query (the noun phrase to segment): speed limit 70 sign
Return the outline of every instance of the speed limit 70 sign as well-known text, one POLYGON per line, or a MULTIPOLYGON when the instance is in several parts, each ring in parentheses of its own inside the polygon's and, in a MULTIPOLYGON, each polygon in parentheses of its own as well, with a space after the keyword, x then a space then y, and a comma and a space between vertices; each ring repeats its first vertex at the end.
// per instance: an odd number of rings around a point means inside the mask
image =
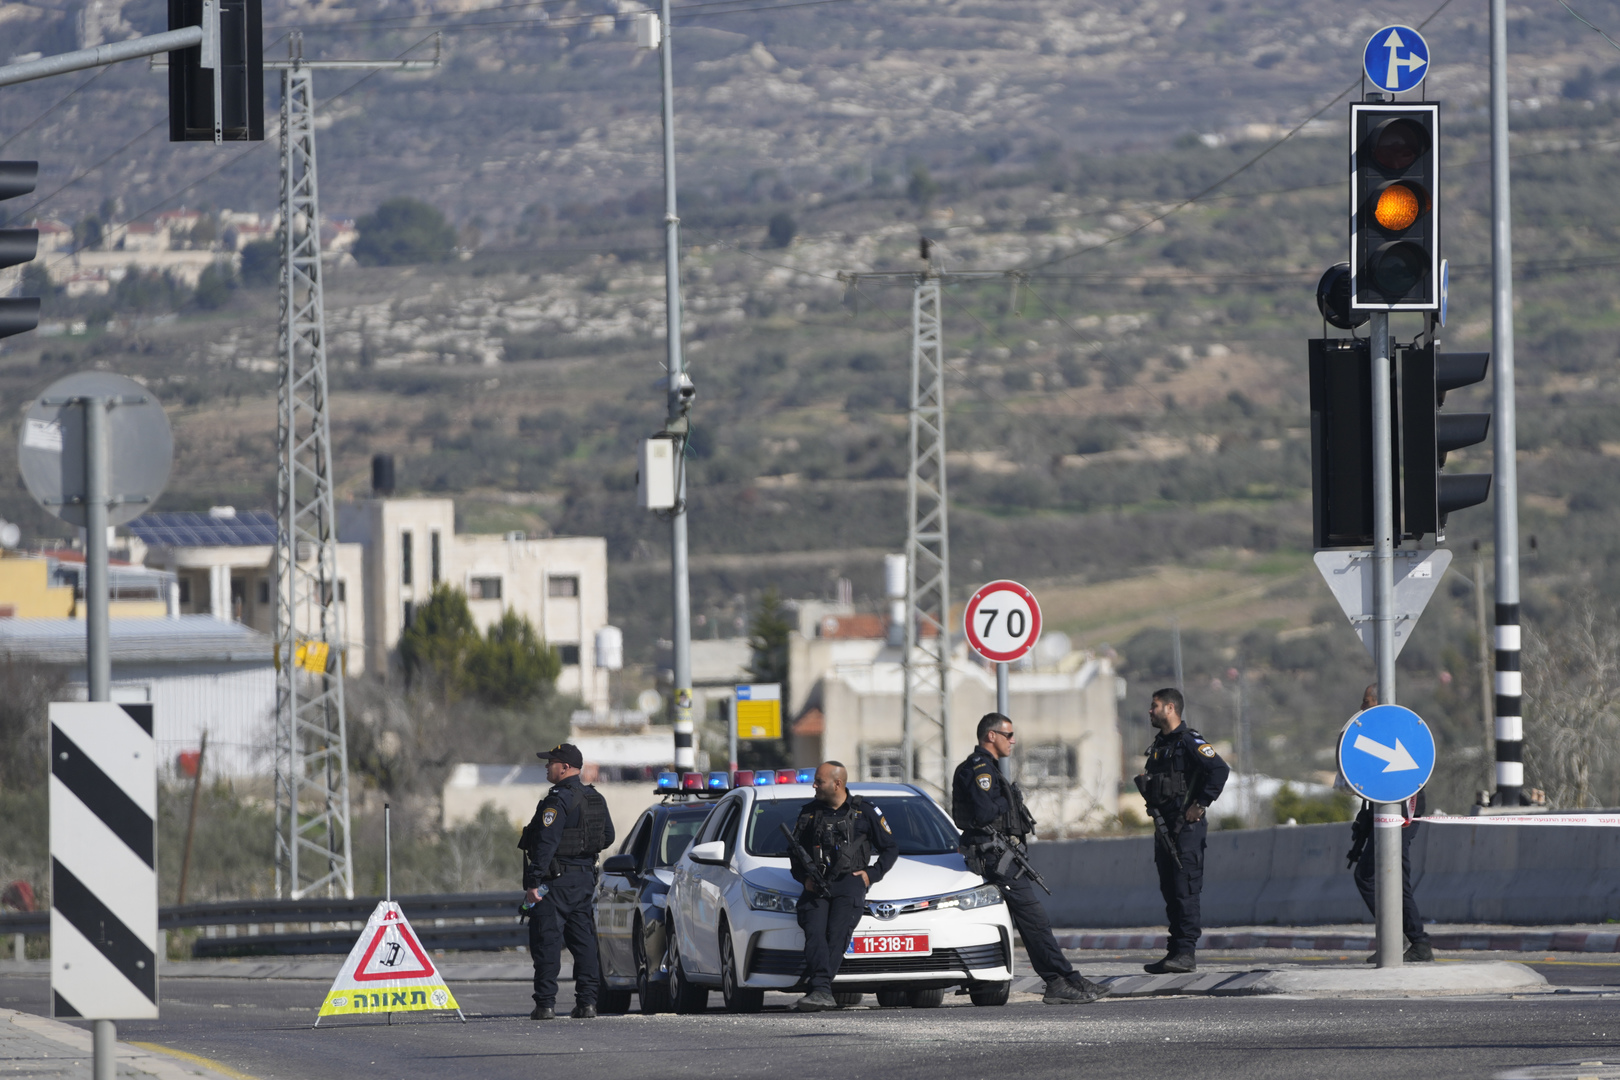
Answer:
POLYGON ((1010 662, 1020 659, 1032 649, 1040 636, 1041 626, 1040 608, 1033 594, 1018 582, 999 580, 982 586, 968 601, 964 618, 967 640, 974 650, 993 662, 1010 662))

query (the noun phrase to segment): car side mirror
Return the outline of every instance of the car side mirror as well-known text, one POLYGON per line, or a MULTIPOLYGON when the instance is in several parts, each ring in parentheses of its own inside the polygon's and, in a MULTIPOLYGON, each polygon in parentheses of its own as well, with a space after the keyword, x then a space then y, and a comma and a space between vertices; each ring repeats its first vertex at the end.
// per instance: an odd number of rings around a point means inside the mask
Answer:
POLYGON ((632 876, 636 873, 637 867, 635 855, 629 854, 618 854, 609 857, 602 864, 602 873, 626 876, 632 876))
POLYGON ((712 841, 694 846, 690 850, 690 857, 693 862, 698 863, 717 865, 725 865, 725 843, 721 841, 712 841))

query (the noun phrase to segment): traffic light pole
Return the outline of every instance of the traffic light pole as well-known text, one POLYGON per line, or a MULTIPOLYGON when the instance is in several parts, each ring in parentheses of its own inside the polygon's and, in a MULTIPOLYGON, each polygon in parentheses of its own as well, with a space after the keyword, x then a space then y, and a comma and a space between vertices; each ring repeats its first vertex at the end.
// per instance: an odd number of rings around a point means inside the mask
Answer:
POLYGON ((1519 566, 1511 226, 1507 70, 1507 22, 1505 0, 1490 1, 1493 326, 1494 377, 1493 384, 1495 503, 1496 640, 1495 713, 1497 804, 1518 805, 1523 784, 1523 745, 1519 566))
MULTIPOLYGON (((1394 519, 1394 466, 1392 450, 1392 354, 1388 312, 1373 311, 1369 323, 1373 468, 1374 651, 1379 704, 1395 704, 1394 519)), ((1373 811, 1376 891, 1377 961, 1378 967, 1400 967, 1404 951, 1402 946, 1401 807, 1397 804, 1374 804, 1373 811)))

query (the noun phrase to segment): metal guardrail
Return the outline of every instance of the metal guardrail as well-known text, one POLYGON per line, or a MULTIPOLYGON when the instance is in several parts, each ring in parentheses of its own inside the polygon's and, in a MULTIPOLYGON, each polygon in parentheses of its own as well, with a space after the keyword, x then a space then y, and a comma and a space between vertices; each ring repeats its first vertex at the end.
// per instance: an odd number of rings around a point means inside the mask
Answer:
MULTIPOLYGON (((349 952, 359 926, 365 922, 382 897, 365 897, 353 899, 255 899, 166 906, 159 909, 159 928, 165 930, 226 926, 241 927, 294 924, 345 924, 341 928, 197 938, 193 943, 193 956, 311 955, 349 952)), ((525 945, 528 930, 515 919, 522 892, 514 890, 504 892, 400 896, 396 898, 424 946, 431 949, 494 950, 525 945)), ((0 914, 0 934, 49 935, 50 911, 0 914)))

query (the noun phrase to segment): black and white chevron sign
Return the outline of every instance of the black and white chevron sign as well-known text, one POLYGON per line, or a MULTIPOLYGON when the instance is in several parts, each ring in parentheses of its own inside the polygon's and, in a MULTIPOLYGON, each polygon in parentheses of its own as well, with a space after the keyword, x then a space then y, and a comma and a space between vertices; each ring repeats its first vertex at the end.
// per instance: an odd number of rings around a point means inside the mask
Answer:
POLYGON ((157 969, 158 913, 156 865, 156 753, 151 705, 96 702, 51 703, 49 708, 50 736, 51 972, 54 1016, 114 1020, 158 1017, 157 969))

